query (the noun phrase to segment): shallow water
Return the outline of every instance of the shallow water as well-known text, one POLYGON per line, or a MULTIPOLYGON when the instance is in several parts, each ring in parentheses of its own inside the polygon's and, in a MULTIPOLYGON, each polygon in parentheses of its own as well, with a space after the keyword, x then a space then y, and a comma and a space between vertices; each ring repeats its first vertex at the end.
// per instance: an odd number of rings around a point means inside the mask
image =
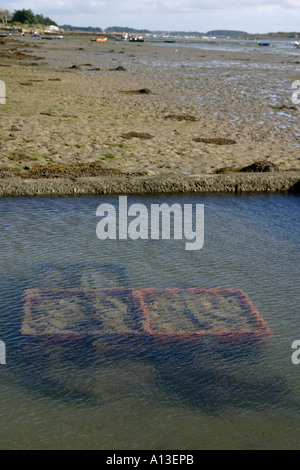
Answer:
POLYGON ((229 38, 218 38, 214 39, 201 39, 197 40, 193 39, 191 40, 185 39, 184 42, 168 43, 158 43, 168 47, 191 47, 199 49, 203 49, 224 51, 247 52, 257 51, 258 50, 265 54, 277 52, 278 53, 297 54, 298 50, 294 44, 295 40, 245 40, 229 38), (258 45, 258 43, 270 43, 268 47, 258 45))
MULTIPOLYGON (((96 208, 103 202, 117 205, 118 197, 103 197, 7 198, 0 201, 0 260, 2 276, 0 282, 0 339, 6 343, 6 365, 0 365, 1 423, 0 448, 19 448, 178 449, 204 449, 299 448, 300 386, 299 375, 300 367, 291 362, 293 340, 300 340, 299 315, 299 196, 293 195, 176 195, 164 196, 128 197, 128 205, 137 202, 147 205, 154 203, 205 204, 205 243, 201 251, 186 251, 184 240, 100 241, 96 236, 96 208), (243 289, 249 296, 271 329, 272 335, 264 345, 227 348, 208 341, 187 349, 172 346, 163 350, 144 349, 136 355, 133 350, 123 350, 103 353, 101 346, 95 351, 89 344, 53 345, 47 342, 32 346, 20 332, 24 315, 24 293, 27 289, 54 288, 77 288, 82 281, 82 274, 85 269, 104 269, 108 280, 127 287, 233 287, 243 289)), ((94 277, 95 287, 99 287, 100 277, 94 277)))

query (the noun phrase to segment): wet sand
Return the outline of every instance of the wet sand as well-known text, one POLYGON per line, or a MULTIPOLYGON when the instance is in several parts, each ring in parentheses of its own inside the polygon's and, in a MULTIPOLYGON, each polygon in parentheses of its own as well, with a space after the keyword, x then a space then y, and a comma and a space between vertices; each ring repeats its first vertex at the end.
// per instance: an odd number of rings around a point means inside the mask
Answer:
POLYGON ((291 102, 291 84, 300 77, 300 58, 297 51, 286 54, 263 53, 255 48, 249 52, 201 50, 191 47, 178 47, 145 43, 133 44, 120 42, 92 43, 89 38, 48 41, 32 38, 21 39, 14 42, 5 39, 0 46, 0 79, 6 83, 7 104, 0 106, 0 169, 3 174, 0 178, 0 194, 5 195, 108 192, 166 192, 206 190, 211 191, 243 191, 290 190, 300 179, 299 149, 300 145, 299 116, 300 108, 291 102), (62 177, 34 180, 30 177, 24 180, 11 171, 28 171, 41 166, 96 163, 102 168, 116 170, 124 175, 76 176, 75 180, 67 173, 62 177), (232 171, 262 160, 276 164, 277 171, 266 174, 237 174, 232 171), (214 175, 223 167, 231 169, 227 175, 214 175))

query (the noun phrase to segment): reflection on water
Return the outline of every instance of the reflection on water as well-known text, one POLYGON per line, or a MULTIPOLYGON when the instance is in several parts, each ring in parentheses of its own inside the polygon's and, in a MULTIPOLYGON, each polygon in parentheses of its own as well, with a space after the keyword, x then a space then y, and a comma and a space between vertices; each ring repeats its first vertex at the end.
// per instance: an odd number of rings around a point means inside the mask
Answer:
POLYGON ((133 197, 131 202, 205 203, 205 246, 200 252, 186 252, 182 241, 99 241, 96 236, 96 209, 100 202, 117 203, 117 198, 89 197, 76 198, 4 199, 0 203, 1 221, 0 339, 5 341, 7 348, 7 366, 0 366, 1 420, 1 448, 89 448, 123 449, 262 448, 298 448, 297 425, 299 418, 299 369, 291 363, 292 343, 299 335, 298 305, 299 297, 299 196, 184 196, 168 197, 133 197), (125 342, 118 337, 105 338, 100 336, 61 341, 22 334, 25 293, 32 289, 45 291, 78 289, 168 287, 192 287, 244 289, 271 329, 273 334, 263 342, 220 342, 214 336, 203 337, 198 341, 182 341, 154 342, 147 339, 138 344, 133 337, 125 342))

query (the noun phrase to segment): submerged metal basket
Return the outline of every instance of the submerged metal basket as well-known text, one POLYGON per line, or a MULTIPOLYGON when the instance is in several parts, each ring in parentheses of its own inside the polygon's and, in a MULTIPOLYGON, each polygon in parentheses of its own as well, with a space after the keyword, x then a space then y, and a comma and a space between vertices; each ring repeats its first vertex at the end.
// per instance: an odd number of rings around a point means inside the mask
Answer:
POLYGON ((109 344, 134 347, 142 346, 146 340, 162 345, 172 342, 180 343, 189 341, 198 342, 202 339, 212 338, 222 342, 238 343, 252 340, 257 341, 270 335, 270 329, 249 298, 241 289, 202 289, 198 288, 178 289, 155 289, 151 288, 141 289, 104 288, 87 290, 79 289, 30 290, 25 293, 24 316, 21 333, 38 340, 75 341, 90 338, 97 340, 104 340, 109 344))
POLYGON ((271 334, 270 329, 249 298, 241 289, 208 289, 194 288, 176 289, 141 289, 135 292, 142 309, 144 320, 144 328, 153 339, 163 343, 178 341, 187 341, 213 338, 220 341, 233 342, 259 340, 271 334))

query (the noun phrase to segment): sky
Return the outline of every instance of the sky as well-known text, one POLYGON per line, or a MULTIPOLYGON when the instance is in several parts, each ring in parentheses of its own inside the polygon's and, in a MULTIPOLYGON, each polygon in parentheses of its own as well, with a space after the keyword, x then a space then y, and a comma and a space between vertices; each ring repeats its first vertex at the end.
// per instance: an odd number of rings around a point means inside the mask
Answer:
POLYGON ((0 6, 6 8, 12 12, 17 9, 32 9, 35 14, 40 13, 51 18, 59 25, 68 24, 75 26, 97 26, 104 29, 110 26, 127 26, 139 29, 173 31, 177 30, 206 32, 212 30, 218 29, 239 30, 251 33, 258 33, 284 31, 300 31, 300 0, 129 0, 84 0, 50 0, 18 0, 14 1, 8 0, 0 0, 0 6))

